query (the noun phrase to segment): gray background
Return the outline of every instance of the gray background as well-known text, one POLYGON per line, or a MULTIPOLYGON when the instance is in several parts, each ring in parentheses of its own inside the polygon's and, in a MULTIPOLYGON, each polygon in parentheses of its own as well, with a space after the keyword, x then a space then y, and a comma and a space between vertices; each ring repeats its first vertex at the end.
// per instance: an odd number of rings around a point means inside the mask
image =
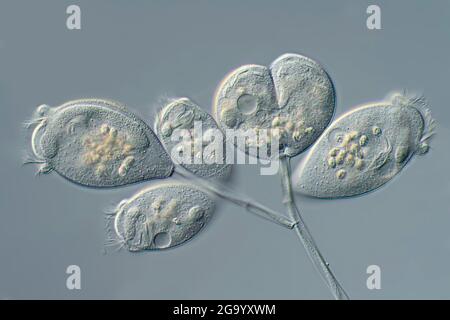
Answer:
MULTIPOLYGON (((392 90, 406 88, 426 95, 440 127, 429 154, 414 159, 400 175, 378 191, 354 199, 326 201, 298 198, 310 228, 351 298, 450 298, 450 187, 449 152, 450 114, 448 100, 450 1, 215 1, 162 1, 0 1, 0 145, 1 149, 0 188, 0 298, 325 298, 331 297, 293 233, 255 217, 228 203, 222 203, 208 227, 187 245, 169 251, 134 254, 104 250, 105 224, 103 209, 154 181, 112 190, 93 190, 72 185, 55 174, 35 178, 35 166, 21 167, 21 157, 27 142, 20 122, 28 120, 38 103, 57 105, 72 99, 86 97, 106 97, 125 103, 151 123, 161 97, 188 96, 209 111, 215 87, 226 73, 237 66, 249 63, 268 64, 281 54, 288 52, 302 53, 322 63, 333 79, 337 92, 337 115, 356 105, 381 99, 392 90), (374 2, 382 8, 382 31, 369 31, 366 27, 366 7, 374 2), (82 9, 82 31, 66 30, 66 6, 77 3, 82 9), (80 265, 82 272, 82 290, 67 291, 65 269, 70 264, 80 265), (382 291, 366 289, 366 267, 377 263, 382 269, 382 291)), ((237 166, 229 186, 262 200, 273 208, 283 211, 278 176, 260 176, 257 166, 237 166)))

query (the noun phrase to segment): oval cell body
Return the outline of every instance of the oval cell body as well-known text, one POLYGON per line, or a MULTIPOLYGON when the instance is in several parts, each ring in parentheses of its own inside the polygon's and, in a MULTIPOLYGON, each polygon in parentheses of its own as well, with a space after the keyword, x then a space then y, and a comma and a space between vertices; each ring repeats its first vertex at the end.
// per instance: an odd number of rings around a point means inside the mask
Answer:
POLYGON ((123 106, 115 102, 105 100, 90 99, 73 101, 55 108, 49 108, 39 119, 39 124, 33 133, 32 144, 35 156, 46 164, 47 170, 53 170, 73 182, 90 187, 113 187, 156 178, 164 178, 170 176, 173 171, 173 165, 170 158, 149 126, 123 106))
POLYGON ((433 123, 430 115, 417 105, 415 101, 401 95, 395 94, 385 101, 361 106, 346 113, 334 121, 313 146, 294 174, 294 186, 297 191, 310 196, 322 198, 334 198, 354 196, 368 192, 381 186, 393 178, 402 169, 415 153, 419 153, 420 147, 429 136, 427 123, 433 123))
POLYGON ((164 183, 142 190, 130 199, 121 201, 117 209, 114 224, 116 234, 120 242, 130 251, 155 250, 170 248, 182 244, 196 235, 208 222, 214 210, 214 202, 208 194, 187 184, 181 183, 164 183))
POLYGON ((173 101, 166 106, 159 112, 155 125, 155 131, 169 154, 171 155, 172 160, 198 176, 210 178, 224 178, 230 175, 231 165, 226 163, 226 158, 225 139, 224 135, 215 121, 211 116, 188 98, 180 98, 173 101))
MULTIPOLYGON (((258 136, 265 130, 264 134, 267 138, 252 140, 244 147, 240 145, 235 145, 249 154, 250 147, 262 147, 270 144, 275 137, 278 141, 280 153, 292 157, 300 153, 313 143, 320 135, 329 123, 334 113, 335 103, 335 92, 331 80, 323 68, 316 62, 306 57, 296 54, 284 54, 274 61, 269 68, 257 65, 248 65, 238 68, 230 73, 221 83, 217 89, 214 102, 214 111, 215 117, 223 129, 238 129, 243 131, 252 130, 256 131, 258 136)), ((260 154, 259 158, 268 158, 260 154)))

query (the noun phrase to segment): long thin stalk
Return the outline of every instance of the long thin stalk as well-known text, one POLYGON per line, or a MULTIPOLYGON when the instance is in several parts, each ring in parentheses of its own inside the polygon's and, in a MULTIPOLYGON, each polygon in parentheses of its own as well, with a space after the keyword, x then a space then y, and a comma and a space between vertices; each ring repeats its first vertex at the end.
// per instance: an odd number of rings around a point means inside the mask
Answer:
POLYGON ((336 300, 348 300, 349 297, 344 290, 332 272, 329 264, 325 260, 318 248, 303 219, 296 205, 292 192, 291 177, 290 158, 284 155, 280 160, 280 174, 282 182, 283 202, 287 209, 291 219, 298 221, 298 223, 293 227, 298 237, 305 248, 311 261, 329 288, 332 294, 336 300))
POLYGON ((248 211, 258 216, 282 226, 287 228, 292 229, 296 223, 295 221, 249 198, 240 194, 238 195, 228 188, 213 181, 198 177, 186 169, 179 165, 175 165, 175 172, 186 179, 197 184, 220 197, 245 208, 248 211))

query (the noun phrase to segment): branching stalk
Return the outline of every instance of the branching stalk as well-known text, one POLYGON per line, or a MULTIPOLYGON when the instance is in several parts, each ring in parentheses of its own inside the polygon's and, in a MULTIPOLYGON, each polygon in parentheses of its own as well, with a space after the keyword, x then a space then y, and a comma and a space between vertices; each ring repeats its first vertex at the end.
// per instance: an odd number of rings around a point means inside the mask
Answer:
POLYGON ((332 272, 329 264, 325 260, 318 248, 303 219, 296 205, 292 192, 291 177, 290 158, 284 155, 280 160, 280 173, 282 184, 283 198, 283 202, 286 207, 291 218, 292 219, 299 222, 293 227, 298 237, 305 248, 311 261, 329 288, 332 294, 336 300, 348 300, 349 297, 344 290, 332 272))
POLYGON ((211 180, 207 180, 199 177, 179 165, 175 165, 175 172, 184 178, 199 185, 205 189, 228 201, 243 207, 248 211, 258 216, 287 228, 292 229, 296 223, 295 220, 292 220, 282 214, 275 211, 257 202, 252 199, 242 195, 238 195, 228 188, 211 180))

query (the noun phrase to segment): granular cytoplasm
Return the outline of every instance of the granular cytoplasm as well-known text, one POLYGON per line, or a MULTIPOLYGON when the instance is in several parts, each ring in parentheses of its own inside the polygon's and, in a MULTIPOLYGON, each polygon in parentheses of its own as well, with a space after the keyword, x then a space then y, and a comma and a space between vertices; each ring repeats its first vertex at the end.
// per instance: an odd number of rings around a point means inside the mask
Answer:
POLYGON ((131 198, 121 201, 115 210, 114 229, 117 237, 117 241, 130 251, 155 250, 169 248, 182 244, 196 235, 208 222, 214 210, 214 202, 208 194, 188 184, 176 182, 163 183, 143 189, 131 198))
MULTIPOLYGON (((291 219, 298 222, 294 227, 295 233, 306 250, 310 259, 320 273, 336 299, 347 299, 348 296, 333 274, 328 264, 320 252, 303 219, 293 197, 291 183, 290 158, 299 154, 312 144, 326 128, 334 114, 335 102, 335 91, 330 78, 323 68, 313 60, 297 54, 285 54, 274 61, 269 68, 256 65, 245 65, 231 72, 222 82, 217 89, 214 104, 215 117, 224 130, 229 129, 241 132, 253 131, 258 138, 247 139, 245 144, 240 144, 230 138, 227 130, 227 139, 244 152, 261 159, 279 160, 279 171, 282 182, 283 201, 291 219), (263 151, 270 148, 270 153, 263 151)), ((328 165, 333 167, 344 162, 353 162, 352 157, 345 157, 344 151, 336 150, 336 158, 328 158, 328 165)), ((347 175, 345 170, 341 170, 337 172, 337 179, 344 179, 347 175)))
POLYGON ((297 191, 307 195, 322 198, 333 198, 355 196, 378 188, 393 178, 408 162, 416 154, 422 154, 428 151, 428 141, 433 134, 435 123, 425 105, 424 98, 411 98, 403 94, 395 93, 384 101, 360 106, 346 113, 333 122, 313 146, 294 175, 294 185, 297 191))
POLYGON ((209 178, 224 178, 230 175, 231 169, 231 165, 226 163, 226 157, 225 138, 215 120, 206 112, 188 98, 179 98, 169 103, 159 112, 154 126, 155 131, 169 154, 171 155, 175 152, 182 161, 175 161, 173 155, 172 160, 191 172, 200 177, 209 178))
MULTIPOLYGON (((38 107, 32 120, 25 125, 31 129, 31 156, 25 162, 39 164, 39 174, 55 171, 70 181, 86 187, 115 187, 153 179, 170 177, 175 171, 175 164, 149 126, 125 107, 115 102, 97 99, 74 100, 58 107, 52 108, 46 105, 38 107)), ((200 179, 207 177, 226 177, 232 166, 228 164, 200 163, 199 167, 194 167, 192 172, 177 164, 176 172, 192 183, 201 185, 206 189, 258 215, 264 216, 276 223, 291 229, 295 222, 257 202, 240 194, 234 193, 221 185, 215 186, 200 179)), ((192 103, 186 112, 172 114, 171 110, 176 111, 178 106, 190 105, 188 99, 181 99, 179 104, 175 101, 164 115, 174 115, 176 119, 172 122, 171 117, 161 128, 161 135, 167 137, 177 129, 189 130, 191 124, 195 120, 194 116, 199 116, 206 130, 199 140, 206 151, 213 141, 219 142, 221 146, 218 150, 223 150, 224 136, 220 133, 220 140, 215 140, 215 135, 210 133, 217 125, 212 118, 192 103)))
MULTIPOLYGON (((306 57, 296 54, 284 54, 277 59, 268 67, 257 65, 244 65, 229 73, 217 88, 214 104, 215 117, 223 129, 257 130, 262 129, 270 130, 271 136, 279 139, 280 151, 284 154, 291 157, 300 153, 315 141, 326 127, 333 116, 335 105, 335 94, 333 84, 324 69, 316 62, 306 57)), ((261 147, 261 141, 257 140, 249 147, 261 147)), ((270 138, 268 142, 263 139, 262 143, 270 144, 270 138)))
POLYGON ((31 137, 32 152, 36 163, 41 163, 40 172, 48 172, 53 170, 69 180, 85 186, 96 187, 113 187, 155 178, 164 178, 170 176, 173 171, 173 165, 170 158, 149 126, 123 106, 113 101, 94 99, 71 101, 55 108, 44 106, 39 107, 32 122, 36 124, 31 137))

